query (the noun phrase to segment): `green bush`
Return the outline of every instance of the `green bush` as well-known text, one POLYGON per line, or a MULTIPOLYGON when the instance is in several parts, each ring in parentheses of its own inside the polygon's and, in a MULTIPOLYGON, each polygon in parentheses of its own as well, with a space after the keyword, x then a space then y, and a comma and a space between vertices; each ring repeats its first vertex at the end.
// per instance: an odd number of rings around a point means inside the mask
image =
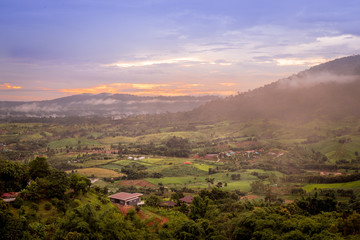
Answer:
POLYGON ((18 209, 23 205, 24 201, 21 197, 17 197, 14 202, 12 202, 13 207, 18 209))
POLYGON ((45 204, 44 209, 48 211, 51 210, 52 206, 52 204, 48 202, 46 203, 45 204))
POLYGON ((39 205, 35 203, 32 203, 30 207, 32 210, 38 211, 39 207, 39 205))

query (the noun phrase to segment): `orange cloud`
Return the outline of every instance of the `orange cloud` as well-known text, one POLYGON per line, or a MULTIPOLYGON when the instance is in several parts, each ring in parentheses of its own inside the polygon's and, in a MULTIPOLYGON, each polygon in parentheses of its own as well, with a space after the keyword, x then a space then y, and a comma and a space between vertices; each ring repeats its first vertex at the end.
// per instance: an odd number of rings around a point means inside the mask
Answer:
POLYGON ((100 85, 89 88, 62 89, 59 91, 66 93, 77 94, 88 93, 97 94, 106 92, 107 93, 113 93, 138 95, 147 96, 156 96, 160 95, 165 96, 172 96, 195 95, 204 95, 208 94, 227 95, 235 94, 236 91, 223 90, 219 90, 199 89, 204 85, 200 84, 171 83, 169 84, 151 84, 129 83, 112 83, 114 84, 100 85))
POLYGON ((237 83, 233 83, 230 82, 226 83, 218 83, 223 86, 230 87, 237 85, 237 83))
POLYGON ((0 85, 0 89, 20 89, 23 87, 19 86, 12 86, 8 83, 3 83, 5 84, 0 85))

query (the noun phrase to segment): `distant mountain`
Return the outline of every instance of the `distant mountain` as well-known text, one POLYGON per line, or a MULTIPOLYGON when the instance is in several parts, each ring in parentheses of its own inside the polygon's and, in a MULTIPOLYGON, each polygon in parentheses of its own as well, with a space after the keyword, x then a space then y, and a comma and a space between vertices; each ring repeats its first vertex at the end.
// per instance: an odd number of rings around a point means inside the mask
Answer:
POLYGON ((338 59, 316 66, 292 76, 278 81, 260 88, 223 99, 215 100, 186 113, 177 114, 176 117, 179 121, 202 122, 230 120, 243 121, 258 119, 276 118, 290 121, 319 119, 330 120, 335 120, 350 117, 360 117, 360 56, 358 55, 338 59))
POLYGON ((27 102, 10 102, 6 101, 0 102, 0 118, 13 117, 51 117, 86 116, 103 116, 117 118, 121 118, 126 116, 142 114, 152 114, 170 112, 189 111, 205 103, 218 98, 215 96, 203 96, 199 97, 191 96, 167 97, 163 96, 151 97, 145 97, 123 94, 113 94, 104 93, 96 95, 88 94, 75 95, 51 100, 27 102))

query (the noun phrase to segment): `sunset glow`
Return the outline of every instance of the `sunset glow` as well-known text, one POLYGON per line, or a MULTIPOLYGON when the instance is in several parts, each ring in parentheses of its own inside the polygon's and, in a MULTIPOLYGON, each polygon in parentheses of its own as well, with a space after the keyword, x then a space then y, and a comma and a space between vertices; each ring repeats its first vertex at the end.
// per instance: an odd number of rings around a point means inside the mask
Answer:
POLYGON ((65 93, 78 94, 86 93, 97 94, 105 92, 109 93, 118 94, 128 94, 146 96, 155 96, 159 95, 168 96, 173 96, 196 95, 211 95, 215 94, 222 95, 231 95, 236 93, 236 91, 222 90, 205 90, 200 87, 204 86, 200 84, 186 84, 182 83, 160 84, 142 84, 120 83, 114 83, 112 84, 95 86, 91 88, 62 89, 60 90, 65 93))
POLYGON ((1 36, 0 43, 0 101, 22 99, 52 99, 80 93, 123 93, 139 95, 184 95, 201 94, 230 95, 256 88, 300 72, 318 64, 341 57, 360 54, 360 33, 358 29, 360 6, 356 1, 337 2, 333 1, 282 1, 209 1, 151 1, 145 0, 123 1, 43 1, 37 0, 29 1, 21 0, 17 1, 3 0, 0 11, 3 21, 0 21, 1 36))
POLYGON ((13 86, 8 83, 5 83, 0 85, 0 89, 20 89, 23 87, 19 86, 13 86))

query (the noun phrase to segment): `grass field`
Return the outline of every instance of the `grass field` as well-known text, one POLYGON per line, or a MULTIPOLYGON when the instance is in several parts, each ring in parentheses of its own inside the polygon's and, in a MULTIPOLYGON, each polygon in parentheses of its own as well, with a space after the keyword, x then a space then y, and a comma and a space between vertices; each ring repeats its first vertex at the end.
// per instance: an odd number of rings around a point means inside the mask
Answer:
POLYGON ((329 189, 346 188, 360 188, 360 180, 356 181, 344 183, 340 183, 326 184, 308 184, 303 187, 303 188, 306 192, 310 192, 314 190, 315 188, 318 189, 329 189))
POLYGON ((84 138, 63 138, 65 139, 57 140, 53 141, 49 143, 49 147, 52 148, 65 148, 66 146, 70 146, 74 147, 79 145, 82 146, 98 146, 102 144, 98 142, 100 141, 84 138))
POLYGON ((163 174, 163 176, 167 177, 176 176, 188 176, 186 175, 192 176, 205 175, 210 167, 214 169, 214 166, 206 164, 195 163, 194 165, 193 160, 185 158, 174 158, 170 157, 166 158, 161 158, 147 158, 140 160, 121 160, 115 161, 101 167, 109 169, 120 169, 124 166, 135 164, 140 164, 146 167, 146 171, 150 173, 155 173, 155 172, 163 174), (190 165, 184 164, 184 162, 190 162, 190 165))
POLYGON ((217 166, 207 164, 205 163, 198 164, 200 163, 194 163, 191 165, 199 169, 200 170, 208 172, 210 167, 211 168, 213 169, 213 168, 217 166))
POLYGON ((90 160, 86 161, 83 163, 73 163, 71 164, 77 167, 81 167, 86 168, 93 167, 106 164, 110 164, 109 163, 117 161, 117 159, 108 159, 106 160, 103 159, 99 160, 90 160))
POLYGON ((267 171, 260 169, 248 169, 247 168, 246 173, 257 172, 263 174, 274 174, 278 177, 284 176, 283 175, 283 173, 276 171, 267 171))
MULTIPOLYGON (((112 170, 101 168, 82 168, 84 169, 79 169, 73 170, 76 172, 80 174, 84 175, 88 177, 92 177, 93 176, 102 178, 103 177, 118 177, 123 176, 123 174, 116 172, 112 170)), ((66 172, 70 172, 72 171, 68 171, 66 172)))
POLYGON ((218 173, 210 175, 194 176, 165 177, 163 178, 147 178, 146 180, 156 185, 161 183, 169 187, 180 188, 180 187, 197 188, 206 188, 211 187, 217 184, 218 182, 227 183, 227 187, 223 188, 229 190, 233 190, 250 191, 250 182, 257 180, 257 177, 243 172, 231 172, 227 174, 225 173, 218 173), (241 180, 231 180, 231 175, 236 173, 241 173, 241 180), (206 178, 214 178, 214 185, 209 184, 206 180, 206 178))

